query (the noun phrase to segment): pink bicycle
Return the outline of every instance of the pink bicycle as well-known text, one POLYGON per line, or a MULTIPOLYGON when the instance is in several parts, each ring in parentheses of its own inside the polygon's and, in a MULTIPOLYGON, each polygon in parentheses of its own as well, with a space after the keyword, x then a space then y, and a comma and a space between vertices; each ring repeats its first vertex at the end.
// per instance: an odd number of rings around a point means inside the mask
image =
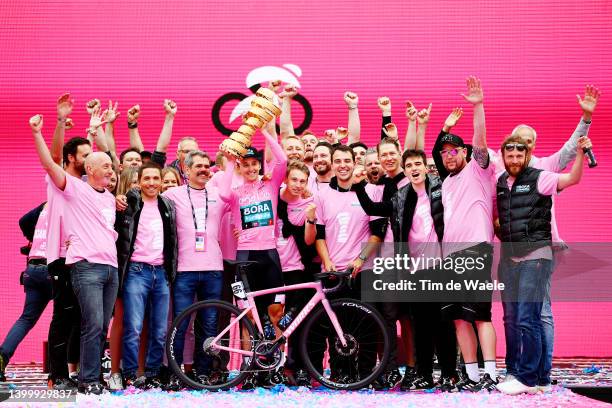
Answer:
POLYGON ((260 372, 269 372, 283 366, 288 355, 289 339, 298 327, 303 324, 298 341, 299 350, 304 365, 314 380, 327 387, 334 389, 354 390, 367 386, 383 373, 388 360, 390 335, 379 312, 369 305, 358 300, 346 298, 328 300, 326 295, 338 292, 345 287, 351 271, 318 273, 314 275, 315 281, 311 282, 250 292, 246 278, 248 269, 256 267, 256 262, 230 262, 236 269, 236 281, 232 286, 237 306, 226 301, 212 300, 197 302, 177 316, 169 330, 166 348, 169 366, 183 383, 195 389, 221 390, 237 386, 248 376, 260 372), (272 340, 265 340, 263 333, 262 323, 255 304, 255 299, 259 296, 286 292, 294 290, 311 290, 315 293, 281 334, 272 340), (192 321, 195 335, 193 372, 187 372, 182 362, 185 332, 192 321), (321 279, 329 279, 335 286, 325 289, 321 279))

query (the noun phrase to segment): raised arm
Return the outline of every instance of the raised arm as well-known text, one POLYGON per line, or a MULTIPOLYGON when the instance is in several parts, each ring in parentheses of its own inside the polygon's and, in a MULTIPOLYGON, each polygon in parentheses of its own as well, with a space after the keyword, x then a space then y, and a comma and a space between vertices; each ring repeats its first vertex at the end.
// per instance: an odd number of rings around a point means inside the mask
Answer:
POLYGON ((71 97, 70 93, 66 93, 58 98, 57 105, 57 121, 51 145, 51 155, 54 162, 61 165, 62 159, 63 157, 62 152, 64 144, 65 135, 65 131, 67 128, 67 121, 69 120, 69 116, 72 112, 74 101, 71 97))
POLYGON ((473 123, 474 129, 474 133, 472 142, 473 148, 473 157, 481 168, 487 168, 489 164, 489 157, 487 148, 486 137, 485 115, 483 101, 483 93, 480 80, 474 76, 470 76, 467 80, 468 93, 462 95, 466 101, 473 105, 474 115, 473 123))
POLYGON ((43 119, 42 115, 36 115, 30 118, 29 122, 32 132, 40 162, 52 181, 59 189, 64 190, 66 183, 66 173, 60 165, 54 161, 42 135, 43 119))
POLYGON ((559 160, 559 165, 561 171, 576 157, 576 148, 578 144, 578 139, 582 136, 587 136, 592 119, 592 115, 595 109, 601 94, 598 88, 597 88, 592 85, 587 85, 585 91, 585 97, 581 99, 580 95, 576 95, 578 103, 582 110, 582 117, 575 130, 568 141, 566 141, 560 151, 559 160))
POLYGON ((583 149, 591 147, 591 143, 588 137, 584 136, 578 139, 578 145, 576 151, 576 158, 570 172, 560 175, 557 185, 557 190, 560 191, 566 188, 579 183, 583 173, 583 169, 584 155, 583 149))
POLYGON ((104 131, 102 127, 105 123, 108 123, 104 120, 105 113, 101 112, 101 108, 97 107, 94 111, 90 119, 89 128, 87 129, 88 135, 92 137, 98 150, 102 152, 109 152, 109 149, 104 131))
MULTIPOLYGON (((265 160, 264 161, 264 173, 267 174, 268 170, 269 163, 273 162, 274 155, 272 151, 272 148, 268 139, 266 138, 265 144, 264 155, 265 160)), ((278 137, 276 131, 276 118, 273 118, 272 120, 265 124, 262 130, 262 134, 265 132, 271 136, 274 141, 278 144, 278 137)), ((274 167, 271 164, 270 167, 274 167)))
POLYGON ((281 139, 291 135, 295 134, 291 116, 291 103, 293 99, 298 93, 298 89, 294 85, 288 84, 284 87, 284 91, 279 94, 279 97, 282 98, 282 102, 281 107, 282 111, 279 118, 280 124, 280 133, 281 139))
POLYGON ((272 181, 279 186, 281 185, 285 177, 286 173, 286 168, 288 159, 279 143, 278 142, 275 133, 273 136, 265 127, 261 131, 264 136, 266 140, 267 148, 269 148, 272 157, 275 163, 274 167, 272 171, 272 181))
POLYGON ((231 202, 233 192, 232 191, 232 186, 236 163, 236 159, 232 156, 228 154, 224 153, 226 159, 225 164, 225 169, 220 181, 217 185, 218 185, 219 189, 219 196, 224 202, 229 203, 231 202))
POLYGON ((128 110, 127 115, 129 135, 130 144, 130 148, 136 148, 140 152, 144 150, 144 146, 140 137, 138 129, 138 121, 141 110, 139 104, 133 106, 128 110))
POLYGON ((155 150, 159 152, 165 153, 169 144, 171 140, 173 127, 174 118, 177 111, 177 106, 175 102, 169 99, 165 99, 163 104, 165 113, 165 118, 163 126, 159 136, 155 150))
POLYGON ((115 103, 114 106, 111 100, 109 100, 109 107, 104 112, 104 117, 107 122, 105 128, 105 137, 108 149, 111 153, 111 157, 115 166, 119 165, 114 135, 114 121, 118 118, 120 114, 117 109, 118 109, 118 102, 115 103))
POLYGON ((418 112, 414 106, 411 101, 406 101, 406 116, 408 121, 408 125, 404 143, 404 149, 416 149, 417 127, 416 123, 418 112))
POLYGON ((358 94, 351 92, 345 92, 344 96, 344 100, 347 105, 348 109, 348 138, 347 145, 360 141, 360 137, 361 129, 360 121, 358 109, 358 94))
POLYGON ((427 109, 423 109, 417 113, 418 128, 416 138, 415 149, 424 150, 425 142, 425 136, 429 120, 432 107, 432 104, 430 103, 427 109))
POLYGON ((445 133, 449 133, 454 126, 456 126, 457 123, 462 116, 463 114, 463 110, 461 107, 457 107, 453 109, 453 110, 448 116, 445 121, 443 127, 442 131, 445 133))
POLYGON ((392 123, 392 119, 391 103, 389 98, 385 96, 382 97, 378 98, 377 102, 378 106, 381 111, 382 115, 381 136, 381 140, 387 137, 384 130, 386 124, 392 123))

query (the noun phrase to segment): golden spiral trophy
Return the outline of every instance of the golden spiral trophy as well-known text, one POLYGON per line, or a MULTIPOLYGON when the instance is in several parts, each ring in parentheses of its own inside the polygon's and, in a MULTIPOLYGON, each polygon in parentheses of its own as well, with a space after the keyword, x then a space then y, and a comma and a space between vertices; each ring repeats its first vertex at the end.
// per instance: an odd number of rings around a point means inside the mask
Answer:
POLYGON ((265 124, 281 113, 281 110, 274 102, 275 93, 270 89, 261 87, 257 90, 255 99, 251 102, 251 106, 248 112, 244 115, 242 125, 219 145, 221 150, 235 157, 242 157, 251 145, 252 138, 257 130, 262 128, 265 124))

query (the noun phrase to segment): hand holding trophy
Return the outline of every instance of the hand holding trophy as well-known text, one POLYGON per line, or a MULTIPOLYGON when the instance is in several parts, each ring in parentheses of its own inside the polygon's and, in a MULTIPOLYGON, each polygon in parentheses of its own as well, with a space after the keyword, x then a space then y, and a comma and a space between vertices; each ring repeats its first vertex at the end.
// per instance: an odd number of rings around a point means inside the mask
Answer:
POLYGON ((256 93, 256 97, 252 102, 249 111, 244 115, 242 125, 226 139, 220 144, 220 150, 230 154, 235 157, 242 157, 251 145, 252 138, 257 130, 262 128, 265 124, 281 113, 281 110, 274 101, 275 94, 271 89, 261 87, 256 93))

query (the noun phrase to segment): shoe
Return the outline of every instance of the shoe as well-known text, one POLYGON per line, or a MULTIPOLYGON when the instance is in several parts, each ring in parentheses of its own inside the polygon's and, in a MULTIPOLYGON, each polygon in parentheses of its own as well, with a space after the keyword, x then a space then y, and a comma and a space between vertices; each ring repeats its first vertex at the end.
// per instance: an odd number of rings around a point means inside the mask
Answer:
POLYGON ((507 374, 504 378, 504 381, 502 382, 508 382, 513 380, 517 378, 515 376, 511 374, 507 374))
POLYGON ((253 373, 249 375, 248 375, 246 379, 243 381, 242 385, 241 390, 245 391, 249 390, 253 390, 255 388, 259 386, 259 382, 257 380, 256 375, 257 374, 253 373))
POLYGON ((225 370, 212 370, 208 376, 207 377, 207 384, 212 385, 216 385, 226 383, 229 376, 229 371, 225 370))
POLYGON ((436 386, 435 385, 431 376, 428 377, 424 376, 418 376, 410 385, 408 389, 408 391, 421 391, 434 388, 436 386))
POLYGON ((162 383, 159 377, 155 376, 151 377, 147 377, 144 384, 143 388, 148 390, 153 389, 161 389, 162 387, 162 383))
POLYGON ((105 388, 99 383, 89 383, 85 384, 79 384, 78 388, 78 392, 82 394, 89 395, 100 395, 106 392, 105 388))
POLYGON ((183 385, 181 381, 176 375, 177 374, 170 374, 166 382, 162 384, 162 390, 165 391, 177 392, 181 390, 183 387, 183 385))
POLYGON ((400 385, 400 389, 401 391, 405 391, 409 390, 412 383, 417 377, 415 368, 407 366, 402 380, 400 385))
POLYGON ((485 390, 489 392, 495 391, 498 389, 496 388, 499 383, 500 379, 499 378, 493 379, 491 377, 488 373, 485 373, 473 390, 475 392, 480 392, 481 390, 485 390))
POLYGON ((436 387, 439 391, 444 392, 451 392, 455 385, 459 380, 457 376, 451 377, 448 376, 444 377, 440 377, 437 383, 436 382, 436 387))
POLYGON ((473 392, 474 388, 478 383, 474 381, 473 381, 466 375, 465 375, 455 384, 451 391, 452 392, 462 392, 466 391, 473 392))
POLYGON ((77 389, 77 385, 71 380, 66 378, 59 378, 53 381, 53 387, 52 385, 53 390, 75 390, 77 389))
POLYGON ((397 368, 386 372, 386 382, 389 389, 391 389, 398 385, 402 380, 403 378, 401 374, 397 368))
POLYGON ((302 369, 296 371, 295 377, 295 381, 297 386, 299 387, 301 386, 310 388, 311 386, 311 378, 307 371, 302 369))
POLYGON ((119 373, 112 373, 108 381, 108 386, 109 390, 114 391, 122 390, 124 389, 123 384, 123 379, 121 374, 119 373))
POLYGON ((278 368, 280 369, 274 371, 270 371, 265 377, 262 382, 263 387, 268 388, 272 388, 278 385, 283 384, 287 384, 289 381, 286 375, 285 375, 282 367, 278 368))
POLYGON ((531 387, 521 383, 518 379, 514 379, 514 380, 502 383, 497 386, 497 389, 501 392, 508 395, 518 395, 523 393, 534 394, 538 392, 538 387, 531 387))
POLYGON ((552 384, 548 384, 546 385, 539 385, 536 387, 538 391, 539 392, 544 393, 548 393, 552 392, 553 388, 553 386, 552 384))
POLYGON ((140 389, 145 389, 146 377, 142 376, 138 377, 132 376, 126 376, 125 381, 125 388, 127 388, 131 386, 140 389))
POLYGON ((372 389, 376 391, 379 391, 387 389, 388 387, 386 380, 385 374, 383 373, 371 383, 367 388, 372 389))
POLYGON ((8 364, 8 358, 7 358, 2 354, 0 352, 0 382, 5 382, 6 380, 5 371, 8 364))

